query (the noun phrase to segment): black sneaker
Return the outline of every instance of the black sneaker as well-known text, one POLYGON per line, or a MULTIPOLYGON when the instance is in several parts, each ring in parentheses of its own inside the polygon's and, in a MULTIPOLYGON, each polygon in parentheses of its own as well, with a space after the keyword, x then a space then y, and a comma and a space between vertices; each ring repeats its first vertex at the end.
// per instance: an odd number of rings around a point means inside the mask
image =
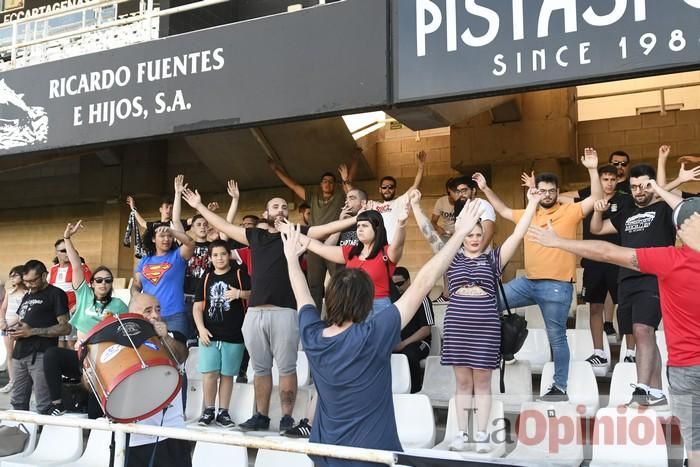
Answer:
POLYGON ((645 402, 644 405, 651 408, 657 409, 668 409, 668 401, 665 395, 662 394, 660 397, 653 396, 651 393, 649 393, 645 402))
POLYGON ((545 402, 565 402, 570 400, 566 392, 557 387, 556 385, 552 385, 546 393, 539 398, 540 401, 545 402))
POLYGON ((635 407, 646 406, 648 402, 649 395, 647 391, 641 387, 634 384, 630 384, 634 389, 632 396, 630 400, 626 405, 629 407, 635 407))
POLYGON ((585 360, 588 362, 593 366, 604 366, 608 364, 608 360, 604 357, 601 357, 596 354, 594 354, 589 357, 585 360))
POLYGON ((636 363, 636 357, 631 355, 626 355, 624 359, 624 362, 629 363, 636 363))
POLYGON ((236 383, 244 383, 242 384, 248 383, 248 379, 246 374, 240 374, 242 375, 238 375, 236 379, 236 383))
POLYGON ((308 424, 308 419, 304 418, 295 426, 287 430, 283 434, 284 436, 292 438, 309 438, 312 426, 308 424))
POLYGON ((60 416, 66 413, 66 410, 62 402, 57 403, 59 404, 52 403, 46 408, 42 414, 45 415, 56 416, 60 416))
POLYGON ((287 415, 285 415, 281 418, 280 422, 279 427, 280 434, 283 435, 289 430, 291 430, 294 426, 294 420, 291 416, 287 415))
POLYGON ((231 418, 227 410, 221 410, 216 417, 216 425, 226 428, 231 428, 235 426, 235 424, 231 418))
POLYGON ((604 331, 606 335, 611 336, 616 336, 616 331, 612 322, 608 321, 604 322, 604 331))
POLYGON ((215 418, 215 409, 213 408, 206 408, 203 412, 198 422, 199 426, 206 426, 210 425, 215 418))
POLYGON ((248 420, 238 425, 239 430, 246 432, 248 431, 252 431, 269 430, 270 418, 259 413, 256 413, 248 420))

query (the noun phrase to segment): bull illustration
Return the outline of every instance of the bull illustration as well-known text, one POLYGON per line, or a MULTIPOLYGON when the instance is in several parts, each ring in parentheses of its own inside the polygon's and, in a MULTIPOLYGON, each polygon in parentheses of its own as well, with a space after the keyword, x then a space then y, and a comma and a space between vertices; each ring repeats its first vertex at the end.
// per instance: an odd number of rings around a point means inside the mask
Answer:
POLYGON ((0 150, 43 143, 47 141, 48 127, 48 117, 44 107, 30 106, 25 103, 23 94, 18 94, 7 85, 4 79, 0 79, 0 150))

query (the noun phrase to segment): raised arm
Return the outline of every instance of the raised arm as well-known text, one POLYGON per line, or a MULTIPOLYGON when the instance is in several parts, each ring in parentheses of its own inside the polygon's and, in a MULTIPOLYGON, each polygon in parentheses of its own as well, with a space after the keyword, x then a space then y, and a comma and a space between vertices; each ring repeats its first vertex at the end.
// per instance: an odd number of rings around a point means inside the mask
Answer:
POLYGON ((592 215, 589 229, 592 234, 597 235, 607 235, 618 234, 617 230, 609 219, 603 219, 603 213, 611 207, 606 199, 600 199, 594 205, 594 211, 592 215))
MULTIPOLYGON (((225 219, 229 224, 233 224, 238 208, 240 194, 238 186, 236 180, 229 180, 227 184, 227 192, 231 198, 231 202, 225 219)), ((228 236, 224 233, 220 231, 220 237, 224 240, 228 240, 228 236)))
POLYGON ((427 159, 427 154, 425 151, 421 151, 416 154, 417 170, 413 183, 409 189, 403 194, 407 194, 414 190, 419 188, 423 177, 426 159, 427 159))
POLYGON ((129 194, 126 199, 127 204, 134 213, 135 214, 135 218, 137 222, 141 227, 141 228, 146 229, 147 227, 147 223, 146 221, 140 214, 137 210, 135 205, 135 201, 133 197, 129 194))
POLYGON ((268 159, 268 164, 275 175, 290 189, 300 198, 306 200, 306 193, 305 188, 289 176, 283 168, 276 162, 271 159, 268 159))
POLYGON ((184 175, 180 174, 175 177, 174 182, 174 199, 173 204, 171 224, 173 231, 184 232, 184 229, 181 221, 182 207, 182 193, 187 186, 184 182, 184 175))
POLYGON ((656 180, 650 180, 651 189, 661 198, 674 210, 683 200, 683 198, 662 188, 657 182, 656 180))
POLYGON ((413 190, 410 194, 409 198, 410 200, 412 210, 419 229, 428 242, 433 252, 436 253, 444 247, 444 243, 420 207, 421 193, 419 190, 413 190))
POLYGON ((362 149, 357 146, 353 152, 351 162, 349 170, 345 164, 341 164, 338 170, 342 181, 344 192, 347 193, 354 188, 353 182, 356 178, 358 168, 360 159, 362 155, 362 149))
POLYGON ((409 207, 409 203, 408 196, 403 196, 395 205, 395 209, 397 209, 397 223, 393 239, 388 248, 387 253, 389 260, 395 264, 398 264, 403 254, 406 235, 406 230, 409 207))
POLYGON ((339 220, 324 224, 310 227, 307 234, 308 237, 319 240, 327 238, 328 236, 338 232, 341 232, 357 224, 356 216, 353 216, 346 219, 339 220))
POLYGON ((197 190, 193 192, 188 188, 183 191, 183 198, 191 207, 199 212, 208 222, 212 226, 229 237, 238 242, 243 244, 248 245, 245 229, 242 227, 234 225, 212 212, 204 206, 200 195, 197 190))
MULTIPOLYGON (((309 251, 316 254, 329 261, 340 264, 345 264, 345 259, 342 251, 342 247, 335 245, 329 245, 309 236, 305 235, 300 232, 299 235, 300 241, 304 243, 309 251)), ((295 225, 284 220, 284 222, 277 222, 274 227, 283 234, 290 235, 295 225)))
POLYGON ((82 221, 81 219, 74 224, 68 223, 63 235, 64 242, 68 258, 71 265, 72 273, 72 287, 77 290, 85 279, 81 261, 79 254, 72 243, 71 237, 83 228, 82 221))
POLYGON ((194 251, 195 245, 195 241, 183 231, 175 229, 165 226, 161 226, 156 229, 156 233, 162 232, 167 233, 169 232, 180 244, 180 255, 185 261, 189 260, 192 256, 194 251))
POLYGON ((483 174, 476 172, 478 173, 473 174, 472 178, 477 184, 479 188, 487 198, 498 214, 508 220, 513 221, 513 209, 507 206, 503 202, 489 187, 483 174))
POLYGON ((672 148, 668 145, 662 145, 659 149, 658 155, 657 168, 656 180, 659 185, 666 188, 670 190, 674 188, 668 188, 666 187, 667 183, 666 164, 672 148))
POLYGON ((500 262, 503 267, 510 261, 527 232, 528 228, 534 217, 541 198, 536 188, 530 188, 527 194, 528 204, 523 215, 517 223, 513 232, 503 243, 500 250, 500 262))
POLYGON ((685 169, 685 163, 683 162, 679 171, 678 177, 671 182, 664 185, 659 180, 657 175, 657 183, 663 187, 667 191, 671 192, 677 188, 681 185, 687 182, 696 181, 700 181, 700 166, 697 166, 691 169, 685 169))
MULTIPOLYGON (((337 232, 330 235, 323 243, 329 246, 338 246, 340 239, 341 232, 337 232)), ((339 220, 344 220, 353 217, 348 206, 347 201, 343 207, 339 216, 339 220)))
POLYGON ((281 234, 284 247, 284 252, 287 259, 289 276, 292 289, 296 299, 297 305, 297 309, 301 309, 304 305, 314 305, 314 301, 311 295, 306 278, 301 269, 298 259, 306 250, 306 245, 302 243, 300 228, 298 225, 293 225, 287 233, 283 232, 281 234))
POLYGON ((584 216, 588 216, 594 209, 595 202, 604 198, 604 194, 597 169, 598 163, 598 155, 596 150, 592 148, 585 148, 584 155, 581 159, 582 164, 586 167, 589 173, 591 188, 591 195, 583 200, 582 200, 580 205, 584 216))
POLYGON ((529 227, 528 238, 532 241, 546 247, 553 248, 558 248, 588 259, 595 261, 613 264, 637 271, 639 271, 639 266, 635 249, 621 247, 605 241, 585 240, 575 240, 563 239, 556 234, 551 224, 551 219, 547 228, 542 228, 534 226, 529 227))
POLYGON ((465 207, 455 223, 455 233, 440 251, 423 266, 415 277, 411 285, 395 303, 401 315, 401 328, 405 327, 412 319, 423 299, 429 293, 437 279, 441 277, 448 267, 457 251, 461 247, 463 239, 473 228, 477 223, 481 214, 479 201, 470 201, 465 207))

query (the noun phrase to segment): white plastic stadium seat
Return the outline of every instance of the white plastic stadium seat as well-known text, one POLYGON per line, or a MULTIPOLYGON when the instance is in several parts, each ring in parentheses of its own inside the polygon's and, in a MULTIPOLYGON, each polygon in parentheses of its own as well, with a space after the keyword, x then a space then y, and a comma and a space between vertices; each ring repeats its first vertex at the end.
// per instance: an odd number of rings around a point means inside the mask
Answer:
POLYGON ((249 419, 254 414, 255 408, 255 399, 254 386, 251 384, 234 384, 229 410, 230 416, 235 423, 239 424, 249 419))
POLYGON ((231 466, 235 466, 248 467, 248 458, 247 449, 244 447, 198 441, 195 446, 192 459, 192 467, 209 467, 224 464, 231 466))
POLYGON ((547 465, 554 465, 579 466, 583 460, 583 447, 581 441, 581 427, 579 415, 574 405, 565 403, 530 402, 523 405, 519 418, 517 446, 507 457, 505 461, 511 461, 516 465, 542 465, 545 458, 547 465))
POLYGON ((187 386, 187 394, 185 411, 184 416, 186 424, 197 422, 200 417, 201 417, 203 409, 203 384, 201 379, 188 379, 187 386))
MULTIPOLYGON (((570 352, 570 361, 584 361, 593 354, 594 346, 590 330, 582 329, 570 329, 566 331, 568 344, 570 352)), ((591 366, 595 375, 601 377, 607 375, 610 368, 611 355, 610 350, 610 345, 606 337, 603 340, 603 350, 608 361, 607 365, 595 366, 591 366)))
POLYGON ((441 352, 442 338, 440 330, 437 326, 431 326, 431 346, 429 354, 431 356, 440 356, 441 352))
POLYGON ((432 448, 435 443, 436 427, 432 407, 427 396, 419 394, 394 394, 393 399, 396 423, 399 439, 403 447, 410 448, 432 448))
MULTIPOLYGON (((298 389, 293 411, 292 416, 297 421, 308 416, 307 412, 314 390, 313 385, 298 389)), ((280 404, 279 387, 275 386, 272 391, 270 400, 269 415, 271 420, 270 429, 275 434, 279 434, 279 423, 282 413, 280 404)), ((248 435, 257 436, 268 436, 272 433, 268 431, 261 431, 259 432, 249 432, 248 435)))
MULTIPOLYGON (((311 384, 310 377, 310 370, 308 360, 303 350, 298 350, 297 365, 296 364, 297 384, 299 388, 310 385, 311 384)), ((273 362, 272 372, 273 386, 279 386, 279 371, 276 362, 273 362)), ((252 365, 249 365, 247 371, 247 378, 251 384, 254 380, 254 370, 252 365)))
MULTIPOLYGON (((629 402, 631 398, 633 390, 632 384, 637 383, 637 372, 635 363, 627 362, 621 362, 614 367, 610 383, 609 398, 607 407, 612 408, 623 406, 629 402)), ((666 368, 662 367, 661 375, 662 377, 662 389, 666 396, 670 398, 669 394, 668 381, 666 373, 666 368)), ((670 408, 663 410, 657 410, 657 413, 663 416, 670 416, 670 408)))
POLYGON ((590 304, 587 303, 578 305, 576 309, 575 322, 575 329, 590 329, 590 304))
POLYGON ((439 356, 429 356, 426 360, 423 385, 419 393, 427 396, 430 400, 432 405, 436 407, 447 407, 449 400, 453 397, 456 387, 456 383, 453 369, 449 366, 445 366, 441 365, 439 356))
POLYGON ((127 289, 122 289, 114 288, 112 292, 112 296, 120 299, 127 305, 128 305, 130 301, 131 295, 130 289, 126 288, 127 289))
POLYGON ((4 342, 3 341, 0 345, 0 371, 6 371, 7 369, 7 359, 8 357, 6 349, 4 342))
POLYGON ((60 464, 68 467, 109 467, 110 453, 109 448, 111 441, 112 432, 104 430, 91 430, 88 439, 86 449, 80 458, 75 462, 67 464, 60 464))
POLYGON ((523 346, 519 352, 515 354, 516 360, 524 360, 529 362, 532 373, 537 374, 541 374, 543 368, 546 363, 551 361, 551 351, 547 335, 545 329, 528 329, 528 335, 523 346))
POLYGON ((82 429, 78 428, 57 426, 45 425, 41 433, 36 448, 32 453, 25 457, 15 458, 11 460, 2 460, 2 467, 14 467, 30 465, 62 465, 76 460, 81 456, 83 448, 83 442, 82 429))
POLYGON ((190 347, 188 357, 185 363, 185 370, 188 380, 202 380, 203 376, 198 369, 199 347, 190 347))
POLYGON ((411 390, 411 383, 409 363, 406 355, 400 354, 391 354, 391 361, 392 391, 393 394, 408 394, 411 390))
MULTIPOLYGON (((32 423, 26 423, 7 420, 2 420, 0 424, 7 426, 17 426, 23 424, 29 434, 29 439, 22 452, 8 456, 0 457, 0 466, 2 462, 20 458, 27 456, 33 452, 36 446, 37 438, 37 425, 32 423)), ((33 412, 17 411, 9 411, 15 413, 31 413, 33 412)))
POLYGON ((575 292, 578 296, 582 294, 583 284, 583 277, 584 269, 579 267, 580 268, 576 268, 576 277, 575 288, 575 292))
MULTIPOLYGON (((581 405, 586 409, 584 415, 587 417, 594 417, 600 405, 599 400, 599 394, 597 382, 591 366, 588 362, 570 361, 569 369, 567 393, 569 398, 570 404, 575 407, 581 405)), ((554 369, 554 363, 550 362, 545 365, 541 379, 540 396, 544 395, 553 383, 554 369)))
POLYGON ((313 463, 309 457, 303 454, 280 451, 276 451, 263 449, 258 449, 255 461, 255 467, 313 467, 313 463))
POLYGON ((603 408, 598 411, 593 430, 591 467, 624 466, 661 466, 668 465, 667 448, 663 429, 654 410, 649 409, 642 411, 632 408, 603 408))
MULTIPOLYGON (((503 456, 506 450, 505 421, 503 406, 501 402, 497 400, 492 400, 491 409, 489 416, 488 429, 491 435, 490 440, 491 450, 487 453, 482 454, 467 451, 458 453, 464 458, 473 459, 479 459, 498 458, 503 456)), ((449 450, 449 445, 459 431, 455 402, 454 398, 449 401, 448 415, 445 430, 444 440, 432 449, 442 451, 449 450)), ((472 425, 467 431, 472 434, 477 432, 476 417, 472 417, 472 425)))
MULTIPOLYGON (((668 357, 668 351, 666 343, 665 332, 662 330, 656 330, 656 338, 657 346, 659 350, 661 357, 662 365, 665 366, 667 365, 668 357)), ((623 362, 626 354, 627 346, 626 340, 626 336, 623 335, 621 343, 620 350, 619 361, 623 362)))
POLYGON ((435 326, 437 326, 439 330, 441 335, 444 335, 444 323, 447 306, 447 303, 432 303, 433 309, 435 326))
POLYGON ((532 384, 532 374, 529 361, 516 361, 514 364, 506 365, 504 375, 505 393, 500 393, 500 371, 495 369, 492 373, 491 392, 494 400, 500 401, 503 405, 503 409, 507 412, 519 412, 522 403, 532 401, 533 397, 532 384))
POLYGON ((545 325, 543 317, 540 309, 538 305, 531 305, 520 309, 524 310, 524 315, 527 322, 528 330, 535 329, 545 329, 545 325))

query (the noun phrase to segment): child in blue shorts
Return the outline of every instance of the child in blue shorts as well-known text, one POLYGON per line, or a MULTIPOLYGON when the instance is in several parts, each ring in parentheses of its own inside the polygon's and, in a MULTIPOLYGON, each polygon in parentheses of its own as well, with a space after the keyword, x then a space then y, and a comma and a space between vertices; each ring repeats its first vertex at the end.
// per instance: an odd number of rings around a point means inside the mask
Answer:
POLYGON ((193 313, 199 336, 199 352, 198 369, 203 375, 204 412, 199 420, 199 425, 206 426, 215 421, 218 426, 231 427, 235 425, 228 412, 233 386, 233 377, 238 374, 245 347, 241 329, 243 324, 245 308, 244 301, 250 296, 250 279, 245 269, 230 261, 229 249, 225 241, 215 240, 209 246, 209 256, 213 270, 206 273, 196 291, 193 313), (219 394, 219 411, 215 414, 215 404, 217 393, 217 382, 219 394))

